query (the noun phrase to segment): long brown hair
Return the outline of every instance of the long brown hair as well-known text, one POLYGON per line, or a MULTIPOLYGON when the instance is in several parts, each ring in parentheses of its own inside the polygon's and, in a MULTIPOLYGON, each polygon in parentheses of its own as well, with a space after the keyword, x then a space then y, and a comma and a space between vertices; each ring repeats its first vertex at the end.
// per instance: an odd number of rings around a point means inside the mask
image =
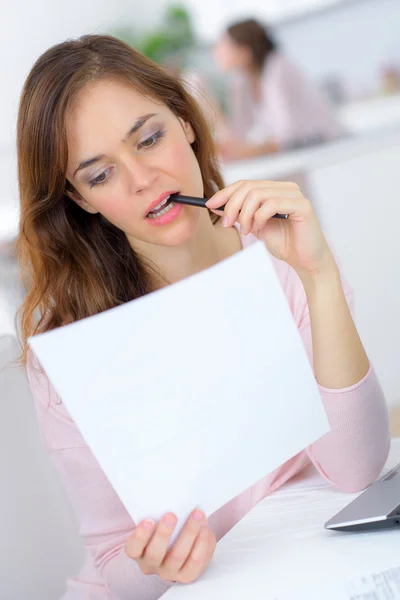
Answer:
POLYGON ((35 63, 25 83, 20 102, 17 132, 18 170, 20 197, 20 228, 17 246, 27 295, 20 309, 20 324, 24 361, 26 357, 28 337, 101 312, 148 293, 152 290, 151 269, 132 249, 124 233, 99 214, 93 215, 83 210, 67 196, 66 168, 68 159, 65 120, 67 111, 83 88, 92 82, 102 79, 122 80, 144 95, 163 103, 175 114, 191 124, 195 134, 195 141, 192 145, 202 173, 205 195, 209 197, 224 185, 217 165, 214 144, 205 120, 197 104, 180 83, 151 61, 121 41, 110 36, 89 35, 76 40, 64 42, 49 49, 35 63))
POLYGON ((277 45, 269 30, 260 23, 254 19, 249 19, 237 22, 228 27, 227 32, 232 39, 238 44, 249 48, 251 52, 253 65, 259 70, 261 70, 269 54, 277 49, 277 45))

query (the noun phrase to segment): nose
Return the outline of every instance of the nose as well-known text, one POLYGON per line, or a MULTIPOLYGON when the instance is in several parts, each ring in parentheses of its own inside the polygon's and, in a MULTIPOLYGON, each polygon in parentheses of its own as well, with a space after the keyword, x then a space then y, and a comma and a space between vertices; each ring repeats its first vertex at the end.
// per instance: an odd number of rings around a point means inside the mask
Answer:
POLYGON ((146 158, 137 156, 130 156, 126 163, 127 175, 128 173, 129 190, 131 193, 138 194, 143 191, 147 190, 153 186, 158 176, 157 170, 146 158))

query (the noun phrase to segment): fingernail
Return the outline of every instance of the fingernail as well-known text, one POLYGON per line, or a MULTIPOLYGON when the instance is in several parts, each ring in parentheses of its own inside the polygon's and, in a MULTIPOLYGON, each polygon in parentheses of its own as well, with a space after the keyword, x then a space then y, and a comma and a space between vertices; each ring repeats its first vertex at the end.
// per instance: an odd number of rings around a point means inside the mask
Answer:
POLYGON ((175 525, 175 519, 174 515, 170 514, 166 514, 162 519, 163 523, 171 527, 175 525))
POLYGON ((229 222, 228 217, 224 216, 223 218, 222 225, 223 227, 227 227, 229 222))
POLYGON ((155 527, 155 522, 149 519, 147 519, 141 523, 141 525, 144 529, 149 530, 153 529, 154 525, 155 527))
POLYGON ((204 518, 204 513, 201 511, 197 509, 196 509, 192 515, 194 520, 199 521, 203 520, 204 518))

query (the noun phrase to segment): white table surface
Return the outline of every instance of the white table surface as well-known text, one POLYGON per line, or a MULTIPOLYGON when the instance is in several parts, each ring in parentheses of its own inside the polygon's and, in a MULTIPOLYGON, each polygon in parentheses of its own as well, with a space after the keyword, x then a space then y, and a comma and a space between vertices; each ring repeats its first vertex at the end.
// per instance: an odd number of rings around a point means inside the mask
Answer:
POLYGON ((338 108, 338 117, 345 130, 353 132, 366 132, 378 127, 397 127, 400 123, 400 93, 376 95, 358 100, 347 102, 338 108))
POLYGON ((383 147, 394 145, 400 145, 400 124, 395 127, 379 129, 326 144, 268 156, 263 156, 247 160, 236 161, 222 164, 221 171, 227 185, 241 179, 278 179, 290 177, 291 174, 304 173, 323 167, 341 162, 368 152, 374 152, 383 147))
MULTIPOLYGON (((347 533, 324 530, 323 524, 356 496, 342 493, 331 487, 312 467, 262 501, 219 542, 212 562, 205 574, 192 585, 175 585, 162 597, 168 600, 259 600, 279 600, 283 597, 304 600, 308 597, 307 589, 321 583, 321 600, 325 598, 322 589, 331 583, 370 573, 400 565, 400 529, 366 533, 347 533)), ((385 470, 391 468, 400 461, 400 438, 393 440, 391 452, 385 470)))

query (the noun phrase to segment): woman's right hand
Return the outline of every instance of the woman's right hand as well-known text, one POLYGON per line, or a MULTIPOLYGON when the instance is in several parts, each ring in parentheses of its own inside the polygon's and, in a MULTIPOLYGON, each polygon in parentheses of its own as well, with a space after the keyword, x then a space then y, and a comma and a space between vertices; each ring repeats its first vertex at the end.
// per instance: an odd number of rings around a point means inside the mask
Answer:
POLYGON ((143 573, 147 575, 156 574, 162 579, 166 581, 185 583, 190 583, 196 580, 206 569, 212 558, 216 545, 216 539, 208 524, 207 520, 203 512, 196 508, 192 513, 174 544, 169 549, 169 541, 177 522, 175 515, 168 513, 164 515, 158 524, 150 520, 141 521, 126 543, 125 550, 126 554, 138 563, 143 573))

